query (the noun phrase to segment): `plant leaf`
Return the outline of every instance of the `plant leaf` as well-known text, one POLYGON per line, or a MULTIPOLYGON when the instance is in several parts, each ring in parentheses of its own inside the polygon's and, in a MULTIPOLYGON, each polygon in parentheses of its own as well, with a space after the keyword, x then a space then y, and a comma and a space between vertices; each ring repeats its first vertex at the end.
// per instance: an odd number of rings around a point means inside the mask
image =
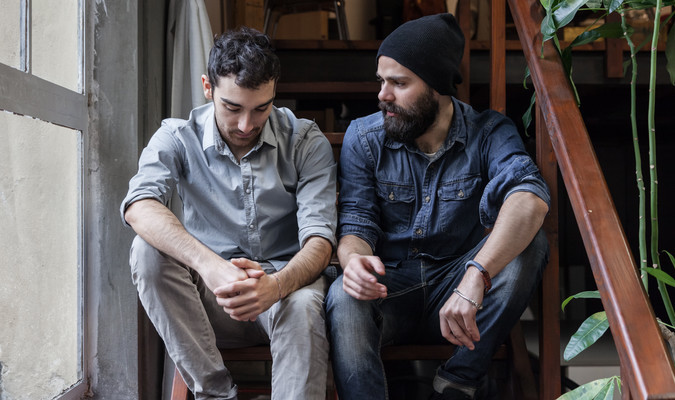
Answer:
MULTIPOLYGON (((585 44, 590 43, 601 38, 623 38, 623 29, 620 23, 607 23, 591 30, 585 31, 576 37, 569 47, 573 47, 585 44)), ((633 33, 633 29, 629 28, 627 33, 630 35, 633 33)))
POLYGON ((588 0, 562 0, 557 8, 554 7, 553 16, 555 23, 556 28, 560 28, 565 26, 570 23, 578 11, 582 6, 588 2, 588 0))
POLYGON ((580 386, 572 391, 565 394, 558 398, 558 400, 610 400, 613 398, 614 386, 614 382, 620 382, 618 375, 612 377, 599 379, 580 386))
POLYGON ((611 2, 609 4, 609 13, 611 13, 617 10, 622 5, 624 1, 622 0, 611 0, 611 2))
POLYGON ((529 106, 525 112, 522 117, 522 119, 524 126, 525 133, 528 137, 529 136, 528 131, 529 126, 531 125, 532 119, 532 111, 536 102, 536 92, 533 92, 530 102, 529 106))
POLYGON ((531 76, 531 72, 528 65, 526 65, 525 68, 525 72, 523 82, 523 88, 527 90, 528 89, 527 85, 527 81, 530 76, 531 76))
POLYGON ((563 312, 566 306, 570 301, 574 299, 585 298, 595 298, 600 299, 600 295, 599 291, 595 290, 597 291, 588 291, 580 292, 574 295, 570 296, 566 299, 563 302, 561 308, 563 312))
POLYGON ((570 340, 564 351, 564 358, 567 362, 596 342, 605 332, 609 327, 609 323, 607 319, 606 313, 604 311, 593 314, 584 321, 570 340))
POLYGON ((669 257, 672 265, 675 267, 675 258, 672 254, 667 251, 664 250, 663 252, 667 254, 669 257))
POLYGON ((670 76, 671 84, 675 85, 675 28, 671 25, 670 31, 667 38, 666 47, 665 51, 667 63, 666 68, 670 76))
POLYGON ((675 287, 675 279, 663 270, 650 267, 644 267, 640 269, 655 277, 658 280, 670 286, 675 287))

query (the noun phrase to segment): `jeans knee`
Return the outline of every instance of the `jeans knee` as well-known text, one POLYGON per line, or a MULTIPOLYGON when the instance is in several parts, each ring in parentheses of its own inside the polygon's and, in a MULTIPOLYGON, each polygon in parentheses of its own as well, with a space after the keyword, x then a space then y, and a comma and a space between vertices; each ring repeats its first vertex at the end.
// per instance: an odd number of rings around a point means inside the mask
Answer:
POLYGON ((326 306, 327 318, 330 322, 333 318, 337 318, 336 323, 340 323, 338 321, 345 313, 344 308, 349 307, 349 304, 353 299, 344 291, 342 283, 343 276, 341 274, 330 286, 326 299, 326 306))
POLYGON ((342 277, 340 276, 331 286, 328 292, 326 303, 326 316, 329 329, 335 337, 339 332, 348 337, 358 337, 360 332, 365 333, 365 331, 370 330, 369 326, 376 326, 377 322, 374 301, 359 300, 354 298, 345 292, 342 286, 342 277))

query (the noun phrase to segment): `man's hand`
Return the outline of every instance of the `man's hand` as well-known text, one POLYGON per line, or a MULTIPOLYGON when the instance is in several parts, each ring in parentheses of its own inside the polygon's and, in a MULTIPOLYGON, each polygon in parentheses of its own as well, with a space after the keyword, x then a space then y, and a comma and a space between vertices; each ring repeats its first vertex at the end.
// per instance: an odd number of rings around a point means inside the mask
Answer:
POLYGON ((279 288, 275 278, 268 275, 263 271, 259 263, 243 258, 231 260, 233 266, 238 269, 246 275, 244 279, 223 284, 215 289, 214 293, 217 297, 218 304, 234 319, 240 321, 255 321, 258 315, 270 308, 279 298, 279 288))
POLYGON ((211 291, 215 293, 216 289, 228 284, 252 278, 258 278, 266 273, 262 270, 259 264, 255 263, 258 269, 253 265, 243 268, 229 261, 224 260, 218 257, 213 260, 213 264, 207 265, 201 265, 199 270, 200 274, 206 285, 211 291))
MULTIPOLYGON (((476 318, 477 308, 471 303, 454 292, 440 310, 439 314, 442 336, 452 343, 459 346, 465 346, 472 351, 475 348, 474 343, 480 341, 480 334, 476 322, 476 318)), ((480 271, 475 268, 468 268, 462 280, 457 288, 462 294, 480 304, 482 303, 484 294, 484 283, 480 275, 480 271)))
POLYGON ((377 278, 374 274, 385 275, 385 268, 379 257, 373 256, 365 256, 354 254, 349 257, 349 261, 343 268, 344 272, 343 279, 343 287, 346 292, 353 297, 360 300, 372 300, 387 297, 387 288, 382 284, 378 283, 377 278))

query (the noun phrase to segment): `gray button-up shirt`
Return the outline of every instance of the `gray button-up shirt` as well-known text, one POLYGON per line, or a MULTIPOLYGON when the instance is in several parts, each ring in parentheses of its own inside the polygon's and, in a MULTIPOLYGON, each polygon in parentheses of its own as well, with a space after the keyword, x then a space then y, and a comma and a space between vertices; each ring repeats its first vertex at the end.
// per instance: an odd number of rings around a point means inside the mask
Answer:
POLYGON ((270 261, 278 270, 295 254, 310 236, 319 236, 329 240, 335 247, 336 209, 336 166, 329 142, 313 122, 295 117, 289 109, 275 107, 263 129, 258 144, 238 162, 221 137, 215 123, 213 103, 192 110, 188 120, 166 119, 141 154, 138 173, 130 180, 128 193, 121 206, 122 219, 127 207, 135 201, 151 197, 167 205, 175 189, 183 202, 183 223, 187 231, 211 249, 226 259, 238 257, 270 261))

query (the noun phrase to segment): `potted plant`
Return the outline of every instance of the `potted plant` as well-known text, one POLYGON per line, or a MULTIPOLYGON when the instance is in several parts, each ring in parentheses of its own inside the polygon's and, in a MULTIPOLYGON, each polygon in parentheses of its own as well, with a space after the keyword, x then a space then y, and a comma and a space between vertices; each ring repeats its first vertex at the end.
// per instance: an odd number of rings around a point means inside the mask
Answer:
MULTIPOLYGON (((662 11, 675 5, 675 0, 539 0, 546 11, 541 28, 543 41, 552 40, 559 52, 575 92, 577 94, 572 77, 572 48, 604 38, 620 38, 626 40, 631 57, 624 64, 624 70, 631 74, 630 117, 634 149, 636 178, 639 200, 639 266, 643 284, 647 290, 651 278, 655 279, 668 317, 668 323, 659 321, 665 339, 671 343, 671 349, 675 348, 675 343, 671 329, 675 329, 675 311, 666 286, 675 286, 675 279, 662 269, 660 255, 665 254, 671 265, 675 266, 675 256, 659 249, 658 200, 658 185, 656 151, 655 106, 657 51, 660 39, 667 36, 665 52, 671 83, 675 85, 675 29, 671 28, 668 34, 667 27, 675 12, 662 16, 662 11), (637 69, 636 54, 645 46, 649 46, 650 56, 647 120, 647 133, 650 159, 645 163, 641 157, 638 131, 646 127, 637 127, 637 69), (563 49, 557 34, 571 23, 580 10, 592 11, 597 23, 590 24, 563 49), (628 15, 647 11, 654 14, 651 20, 651 33, 638 43, 636 30, 629 21, 628 15), (621 19, 617 22, 603 22, 611 13, 618 13, 621 19), (648 168, 648 185, 644 184, 643 168, 648 168)), ((609 326, 606 314, 602 311, 587 318, 572 337, 564 352, 564 359, 569 360, 593 344, 605 333, 609 326)), ((620 378, 615 376, 591 382, 563 395, 560 399, 612 399, 615 385, 620 387, 620 378)), ((562 310, 573 298, 600 298, 598 291, 590 291, 571 296, 562 303, 562 310)), ((529 113, 525 113, 524 120, 526 127, 529 123, 529 113)))

